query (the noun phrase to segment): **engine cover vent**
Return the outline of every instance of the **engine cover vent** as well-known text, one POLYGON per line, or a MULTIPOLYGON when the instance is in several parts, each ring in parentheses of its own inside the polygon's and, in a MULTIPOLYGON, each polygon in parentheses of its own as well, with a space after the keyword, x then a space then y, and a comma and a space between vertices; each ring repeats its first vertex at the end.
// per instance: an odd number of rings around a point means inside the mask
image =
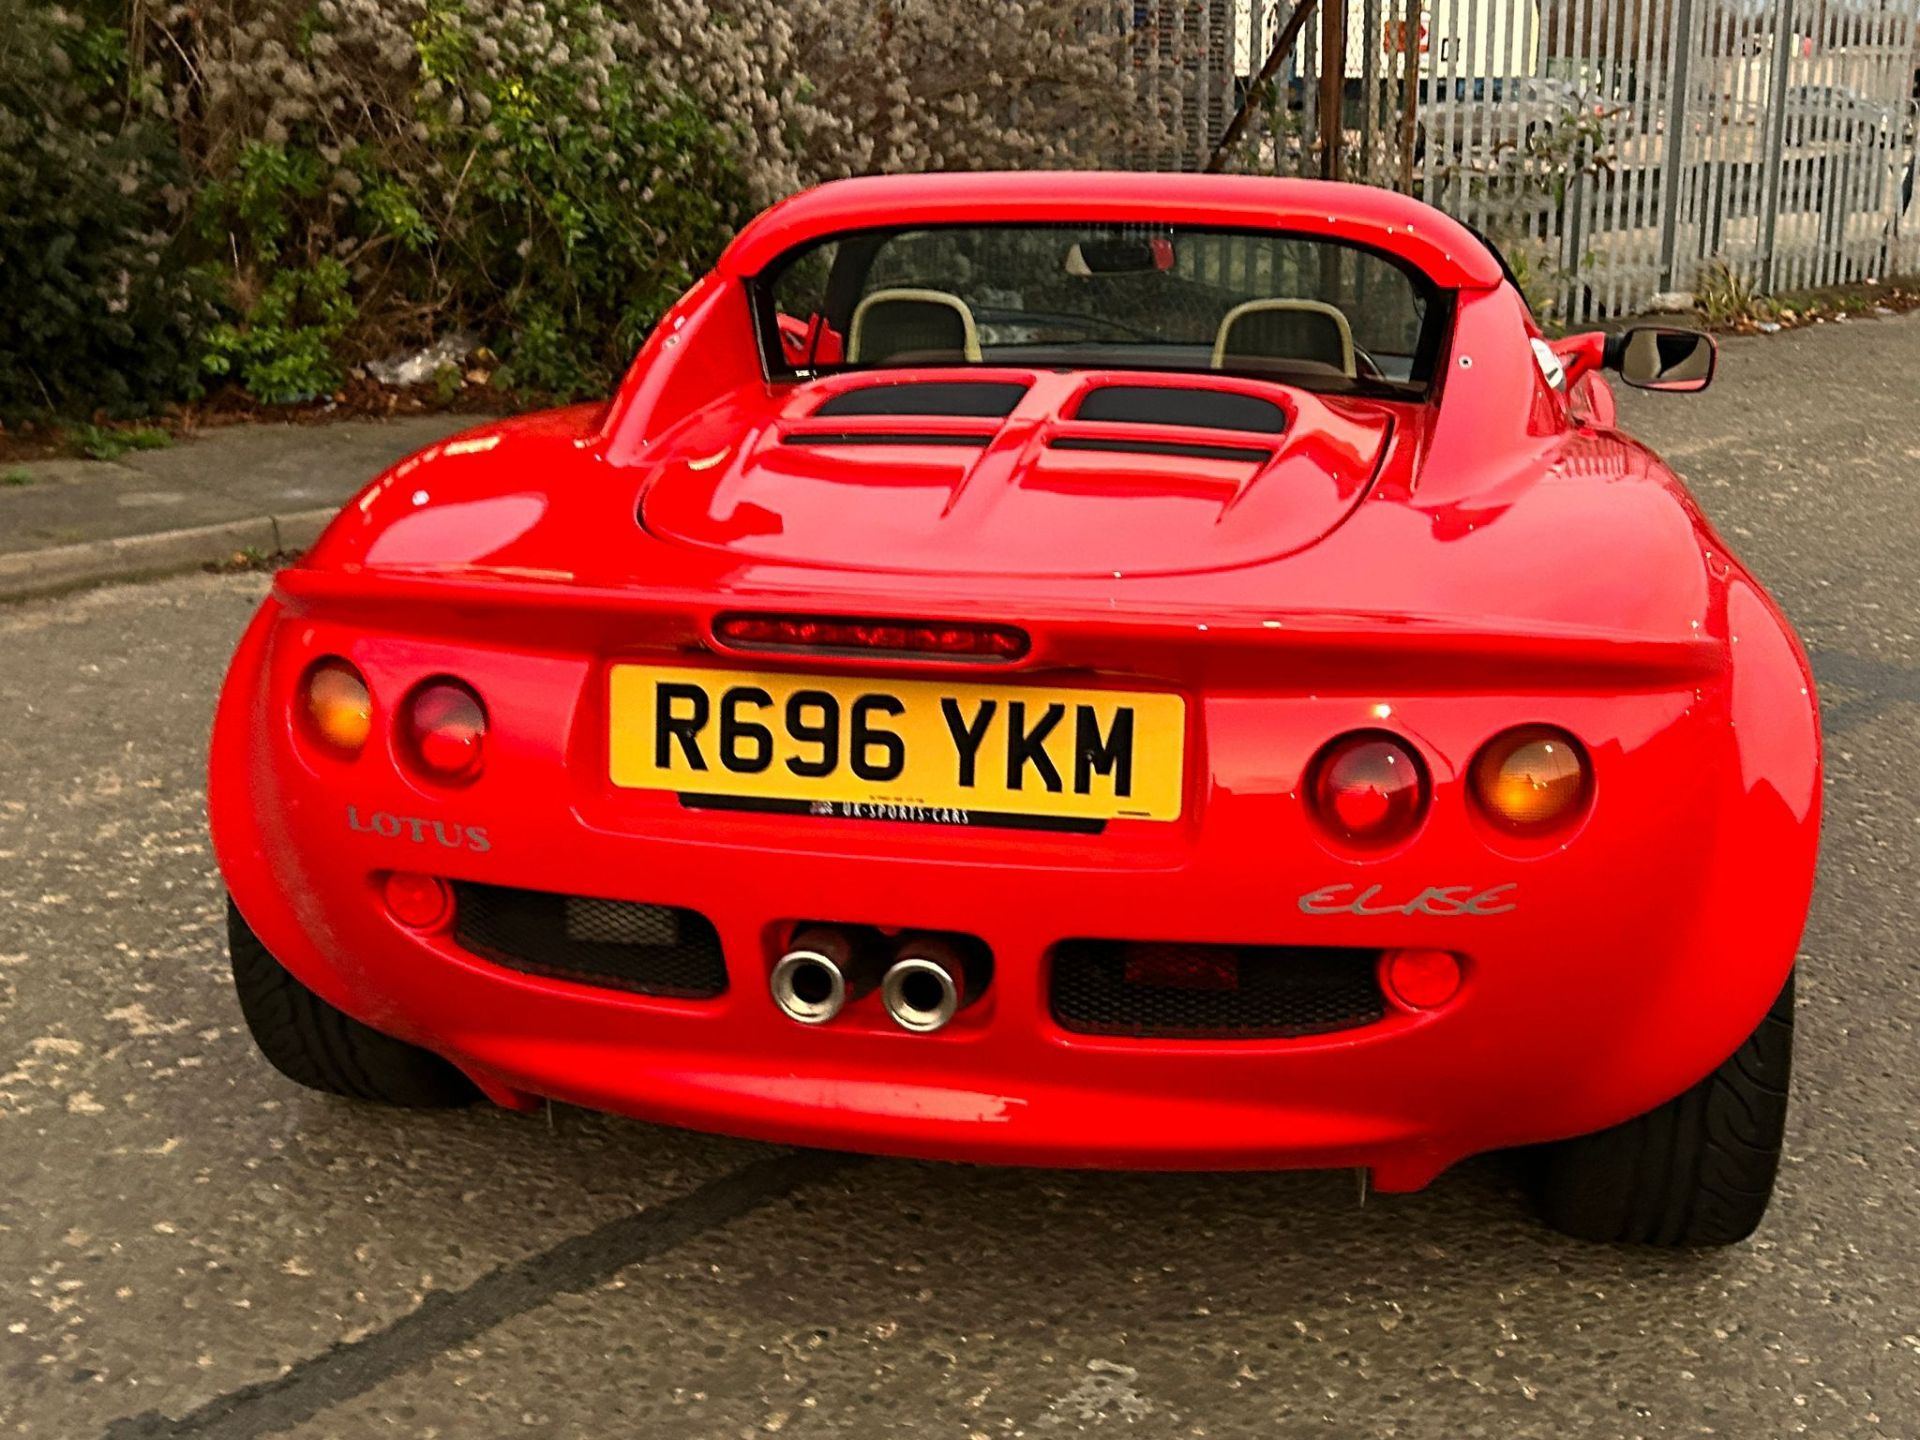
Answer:
POLYGON ((1205 387, 1113 385, 1096 388, 1083 397, 1075 415, 1078 420, 1117 423, 1178 425, 1197 428, 1278 435, 1285 429, 1286 413, 1277 403, 1256 396, 1205 387))
POLYGON ((976 381, 868 384, 833 395, 812 413, 817 417, 881 416, 927 416, 981 418, 1003 418, 1011 412, 1028 387, 1019 383, 976 381))

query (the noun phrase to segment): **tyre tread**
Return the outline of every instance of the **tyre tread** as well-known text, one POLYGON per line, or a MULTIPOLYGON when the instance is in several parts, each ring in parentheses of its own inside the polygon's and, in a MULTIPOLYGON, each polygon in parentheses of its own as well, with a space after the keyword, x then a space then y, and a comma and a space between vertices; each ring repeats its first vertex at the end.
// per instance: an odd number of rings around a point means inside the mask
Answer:
POLYGON ((467 1104, 478 1096, 474 1086, 458 1069, 436 1054, 378 1032, 337 1009, 305 986, 275 959, 229 900, 228 905, 229 955, 240 1008, 255 1044, 271 1065, 287 1078, 307 1088, 359 1100, 409 1107, 437 1107, 467 1104))
POLYGON ((1692 1088, 1650 1112, 1603 1131, 1542 1147, 1538 1179, 1542 1208, 1549 1223, 1571 1235, 1593 1240, 1678 1246, 1728 1245, 1745 1238, 1758 1226, 1771 1196, 1781 1155, 1791 1069, 1794 986, 1791 972, 1766 1016, 1733 1055, 1692 1088))

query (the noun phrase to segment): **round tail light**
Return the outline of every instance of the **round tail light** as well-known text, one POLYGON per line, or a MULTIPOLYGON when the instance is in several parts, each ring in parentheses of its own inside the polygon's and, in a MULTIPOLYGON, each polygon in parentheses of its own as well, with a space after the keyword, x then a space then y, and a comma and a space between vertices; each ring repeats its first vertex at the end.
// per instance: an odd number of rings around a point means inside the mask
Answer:
POLYGON ((417 767, 430 778, 443 783, 463 783, 475 777, 482 767, 487 715, 477 695, 466 685, 452 680, 433 680, 419 687, 409 699, 403 715, 403 748, 417 767))
POLYGON ((1321 754, 1312 771, 1311 793, 1314 810, 1328 830, 1345 843, 1368 849, 1386 848, 1412 835, 1425 813, 1428 789, 1424 768, 1412 750, 1397 738, 1380 732, 1360 732, 1336 739, 1321 754))
POLYGON ((1521 836, 1540 835, 1568 824, 1584 811, 1591 788, 1589 767, 1582 748, 1565 731, 1537 725, 1514 728, 1497 736, 1484 747, 1474 761, 1471 774, 1475 797, 1486 816, 1504 831, 1521 836))
POLYGON ((310 733, 328 750, 344 758, 356 757, 364 746, 371 729, 371 701, 369 689, 361 673, 347 660, 332 657, 319 661, 308 670, 302 687, 305 719, 310 733))

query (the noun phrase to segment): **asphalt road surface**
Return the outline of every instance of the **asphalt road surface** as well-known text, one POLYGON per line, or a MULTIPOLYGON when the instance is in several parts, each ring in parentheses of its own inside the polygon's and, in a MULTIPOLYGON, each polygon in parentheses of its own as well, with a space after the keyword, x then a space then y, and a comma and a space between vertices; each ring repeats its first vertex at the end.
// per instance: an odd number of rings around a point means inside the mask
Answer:
POLYGON ((1151 1176, 978 1169, 798 1153, 577 1112, 408 1114, 359 1107, 300 1091, 266 1068, 243 1035, 222 956, 220 896, 203 825, 203 747, 217 679, 264 578, 193 577, 0 609, 0 1433, 46 1437, 459 1436, 1057 1435, 1419 1437, 1920 1436, 1920 1199, 1916 1199, 1916 845, 1920 840, 1920 318, 1855 322, 1728 346, 1717 388, 1701 398, 1636 397, 1629 416, 1687 474, 1716 521, 1786 604, 1814 652, 1831 740, 1825 868, 1802 958, 1801 1031, 1787 1164, 1771 1219, 1751 1244, 1705 1255, 1587 1247, 1538 1227, 1506 1159, 1472 1161, 1419 1195, 1359 1201, 1351 1174, 1151 1176))

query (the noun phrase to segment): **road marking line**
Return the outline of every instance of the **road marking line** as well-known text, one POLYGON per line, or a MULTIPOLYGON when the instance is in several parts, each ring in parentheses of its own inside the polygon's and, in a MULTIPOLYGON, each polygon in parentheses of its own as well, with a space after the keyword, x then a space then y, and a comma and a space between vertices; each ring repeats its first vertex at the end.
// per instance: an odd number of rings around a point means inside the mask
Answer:
POLYGON ((682 1244, 860 1162, 857 1156, 817 1151, 796 1151, 754 1161, 678 1197, 572 1237, 547 1250, 490 1272, 463 1289, 430 1293, 417 1309, 357 1341, 339 1344, 299 1362, 281 1376, 222 1393, 175 1421, 156 1411, 114 1421, 103 1440, 244 1440, 290 1429, 421 1364, 471 1342, 480 1335, 563 1294, 588 1291, 627 1267, 657 1258, 682 1244))

